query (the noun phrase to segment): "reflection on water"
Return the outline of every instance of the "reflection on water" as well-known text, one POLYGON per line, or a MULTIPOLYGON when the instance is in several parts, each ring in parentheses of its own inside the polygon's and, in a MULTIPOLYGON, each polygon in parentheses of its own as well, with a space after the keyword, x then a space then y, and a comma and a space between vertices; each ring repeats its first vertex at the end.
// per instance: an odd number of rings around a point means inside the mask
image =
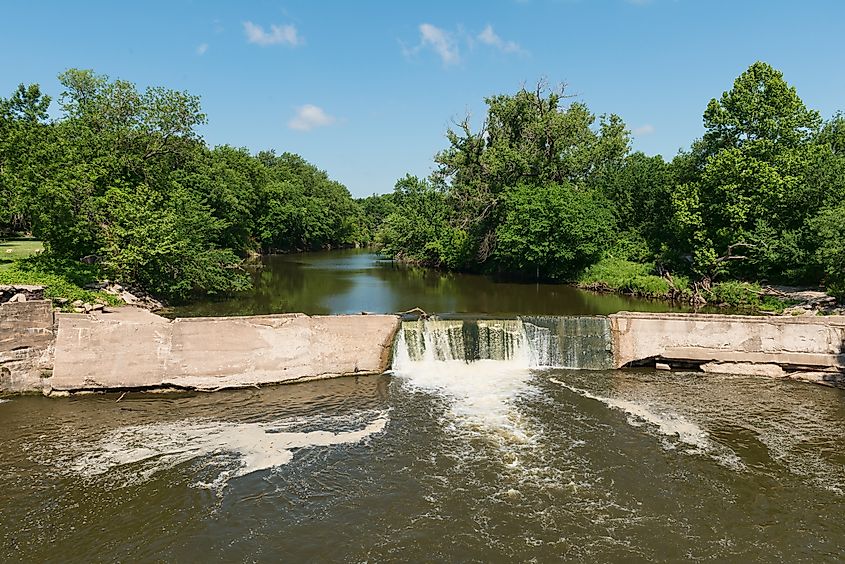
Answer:
POLYGON ((384 260, 367 250, 342 250, 313 253, 261 257, 260 266, 254 273, 254 289, 226 301, 205 301, 172 309, 168 315, 181 316, 207 316, 250 315, 287 312, 314 314, 374 312, 379 313, 395 313, 419 307, 430 313, 449 314, 479 314, 492 316, 541 315, 590 315, 609 314, 624 310, 641 311, 658 311, 681 310, 662 302, 641 300, 613 294, 601 295, 564 285, 504 282, 483 276, 441 272, 430 269, 408 267, 384 260))
POLYGON ((393 375, 313 382, 267 389, 159 396, 141 394, 88 396, 61 400, 32 397, 15 398, 0 407, 0 561, 164 560, 169 561, 562 561, 836 561, 845 558, 845 525, 840 518, 845 486, 845 394, 839 390, 750 377, 633 371, 531 370, 520 362, 408 362, 393 375))

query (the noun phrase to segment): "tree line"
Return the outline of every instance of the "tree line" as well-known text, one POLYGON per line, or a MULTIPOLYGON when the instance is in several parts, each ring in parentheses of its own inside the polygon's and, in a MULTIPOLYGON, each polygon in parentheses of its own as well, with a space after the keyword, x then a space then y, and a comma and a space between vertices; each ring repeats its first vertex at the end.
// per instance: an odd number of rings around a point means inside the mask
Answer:
POLYGON ((671 160, 632 151, 629 131, 618 115, 595 116, 586 105, 544 85, 486 98, 487 116, 476 130, 467 118, 446 132, 448 146, 435 156, 436 170, 426 179, 408 175, 397 182, 393 193, 354 200, 345 187, 295 154, 255 153, 229 146, 208 147, 196 130, 207 121, 196 95, 157 87, 144 89, 85 70, 71 69, 61 74, 57 117, 50 118, 51 99, 37 85, 21 86, 7 99, 0 98, 0 232, 26 231, 43 240, 46 251, 32 261, 36 267, 61 271, 85 261, 95 263, 98 275, 140 287, 171 302, 244 289, 250 284, 241 263, 250 254, 314 250, 374 242, 382 253, 398 260, 443 269, 572 282, 588 271, 608 279, 619 268, 666 277, 669 281, 690 280, 703 287, 725 279, 825 285, 834 295, 845 296, 845 116, 840 113, 825 121, 804 103, 778 70, 758 61, 738 77, 730 89, 708 103, 703 113, 704 135, 671 160))
POLYGON ((592 265, 610 259, 648 265, 653 274, 686 277, 705 287, 719 280, 748 280, 792 284, 824 284, 833 294, 845 295, 845 117, 841 112, 825 122, 815 110, 808 109, 780 72, 764 62, 754 63, 736 79, 731 89, 708 103, 703 115, 704 135, 671 160, 632 151, 629 131, 617 115, 596 116, 581 102, 569 103, 563 89, 552 90, 541 84, 535 89, 486 98, 487 116, 477 130, 466 119, 447 132, 448 146, 435 156, 436 170, 428 179, 409 176, 398 181, 393 193, 364 201, 369 225, 384 253, 401 260, 453 270, 510 274, 533 279, 572 281, 592 265))
POLYGON ((241 267, 242 259, 254 253, 303 251, 358 244, 372 238, 364 229, 363 210, 343 185, 295 154, 264 151, 252 156, 247 150, 228 146, 208 147, 196 131, 206 120, 197 95, 156 87, 140 90, 130 82, 111 79, 88 70, 71 69, 58 76, 63 89, 58 101, 59 117, 50 119, 51 98, 36 85, 21 86, 7 99, 0 98, 0 232, 30 232, 44 242, 45 252, 34 260, 39 268, 63 270, 84 259, 95 264, 101 276, 134 285, 174 302, 205 294, 224 293, 248 287, 249 278, 241 267))

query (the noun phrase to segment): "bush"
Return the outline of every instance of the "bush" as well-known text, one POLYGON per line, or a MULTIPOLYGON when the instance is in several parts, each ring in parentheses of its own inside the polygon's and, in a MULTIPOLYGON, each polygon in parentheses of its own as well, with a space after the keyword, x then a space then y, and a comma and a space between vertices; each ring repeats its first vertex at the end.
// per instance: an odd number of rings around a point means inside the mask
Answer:
POLYGON ((581 270, 599 259, 607 241, 611 239, 615 228, 615 223, 608 201, 598 192, 580 190, 569 184, 549 184, 534 186, 521 184, 505 191, 502 197, 502 220, 496 228, 495 262, 505 271, 548 278, 570 280, 581 270))
POLYGON ((85 290, 82 286, 97 280, 97 269, 84 264, 58 260, 48 255, 41 254, 16 261, 7 268, 0 270, 0 284, 9 285, 40 285, 45 287, 45 297, 52 299, 62 298, 67 299, 69 303, 65 305, 65 309, 71 308, 70 303, 76 300, 93 303, 99 299, 111 305, 119 305, 123 303, 121 299, 108 293, 85 290))
POLYGON ((689 282, 687 278, 678 276, 673 277, 674 289, 667 279, 654 274, 654 266, 650 264, 637 263, 617 258, 605 258, 586 269, 579 277, 578 282, 581 286, 610 290, 646 297, 657 298, 676 297, 674 292, 689 293, 689 282))
POLYGON ((762 289, 759 284, 732 280, 713 284, 710 290, 703 292, 703 297, 710 303, 725 305, 741 309, 754 309, 780 312, 790 304, 773 296, 762 295, 762 289))

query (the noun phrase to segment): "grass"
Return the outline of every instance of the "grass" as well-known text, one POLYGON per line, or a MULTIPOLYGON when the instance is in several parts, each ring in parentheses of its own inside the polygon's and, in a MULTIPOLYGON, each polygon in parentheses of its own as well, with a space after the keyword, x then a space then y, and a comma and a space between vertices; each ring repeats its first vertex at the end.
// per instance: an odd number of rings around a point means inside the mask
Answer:
POLYGON ((689 292, 689 280, 684 277, 673 277, 674 290, 668 279, 655 275, 653 265, 638 263, 616 258, 605 258, 585 270, 577 281, 579 286, 599 290, 612 291, 650 298, 676 298, 678 293, 689 292))
POLYGON ((4 239, 0 239, 0 270, 10 267, 14 261, 28 257, 40 252, 44 249, 41 241, 33 238, 19 237, 4 239))
POLYGON ((40 242, 30 239, 9 241, 2 244, 22 242, 27 244, 10 247, 16 250, 12 253, 3 253, 8 255, 17 254, 19 258, 0 265, 0 285, 37 285, 45 287, 45 297, 56 301, 67 300, 61 307, 65 310, 72 310, 72 302, 79 300, 90 303, 102 302, 111 305, 119 305, 124 302, 116 296, 104 292, 86 290, 83 286, 98 279, 96 268, 76 262, 58 261, 38 252, 42 248, 40 242))
MULTIPOLYGON (((584 271, 578 279, 576 284, 585 288, 602 291, 611 291, 649 298, 680 300, 690 300, 693 296, 693 290, 687 277, 673 275, 671 285, 667 278, 656 275, 654 265, 645 263, 638 263, 616 258, 605 258, 584 271)), ((701 291, 701 296, 711 305, 723 305, 738 309, 781 312, 792 303, 774 297, 761 295, 763 290, 759 284, 739 281, 726 281, 713 284, 709 290, 701 291)))

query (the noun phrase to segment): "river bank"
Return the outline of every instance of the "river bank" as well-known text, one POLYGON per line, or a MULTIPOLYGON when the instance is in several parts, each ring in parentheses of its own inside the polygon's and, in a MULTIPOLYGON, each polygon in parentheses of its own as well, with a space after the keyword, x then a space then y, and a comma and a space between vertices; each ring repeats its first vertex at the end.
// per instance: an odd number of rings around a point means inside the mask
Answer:
MULTIPOLYGON (((390 313, 420 307, 431 313, 507 314, 607 314, 622 310, 643 311, 699 311, 707 313, 798 314, 842 314, 842 309, 835 299, 819 289, 778 287, 739 281, 724 281, 706 285, 691 283, 687 277, 653 274, 655 266, 614 259, 605 259, 587 269, 569 284, 514 280, 506 278, 448 272, 387 259, 368 248, 361 248, 255 256, 250 261, 251 288, 238 293, 209 297, 198 297, 172 308, 140 288, 124 286, 117 282, 98 280, 96 266, 81 264, 75 265, 30 259, 41 248, 37 241, 27 239, 26 253, 22 251, 0 266, 0 286, 44 286, 44 295, 65 312, 90 311, 91 307, 130 304, 171 315, 249 315, 300 311, 318 314, 371 312, 390 313), (367 284, 372 292, 401 289, 398 299, 382 300, 356 296, 359 305, 344 308, 333 306, 331 296, 321 296, 330 291, 343 293, 349 285, 343 280, 363 275, 379 277, 380 282, 367 284), (513 294, 521 295, 519 307, 504 308, 494 300, 513 294), (456 293, 456 299, 425 299, 432 291, 456 293), (564 302, 591 302, 608 304, 600 307, 567 307, 564 302), (541 290, 536 308, 528 296, 532 286, 541 290), (483 291, 484 300, 461 295, 468 289, 483 291), (339 279, 320 277, 318 271, 329 272, 339 279), (303 291, 304 280, 319 288, 303 291), (315 308, 315 302, 325 299, 329 305, 315 308), (551 302, 551 307, 538 307, 542 301, 551 302), (589 294, 606 296, 592 300, 589 294), (418 302, 411 299, 414 295, 422 295, 418 302)), ((0 295, 0 302, 13 297, 0 295)))

